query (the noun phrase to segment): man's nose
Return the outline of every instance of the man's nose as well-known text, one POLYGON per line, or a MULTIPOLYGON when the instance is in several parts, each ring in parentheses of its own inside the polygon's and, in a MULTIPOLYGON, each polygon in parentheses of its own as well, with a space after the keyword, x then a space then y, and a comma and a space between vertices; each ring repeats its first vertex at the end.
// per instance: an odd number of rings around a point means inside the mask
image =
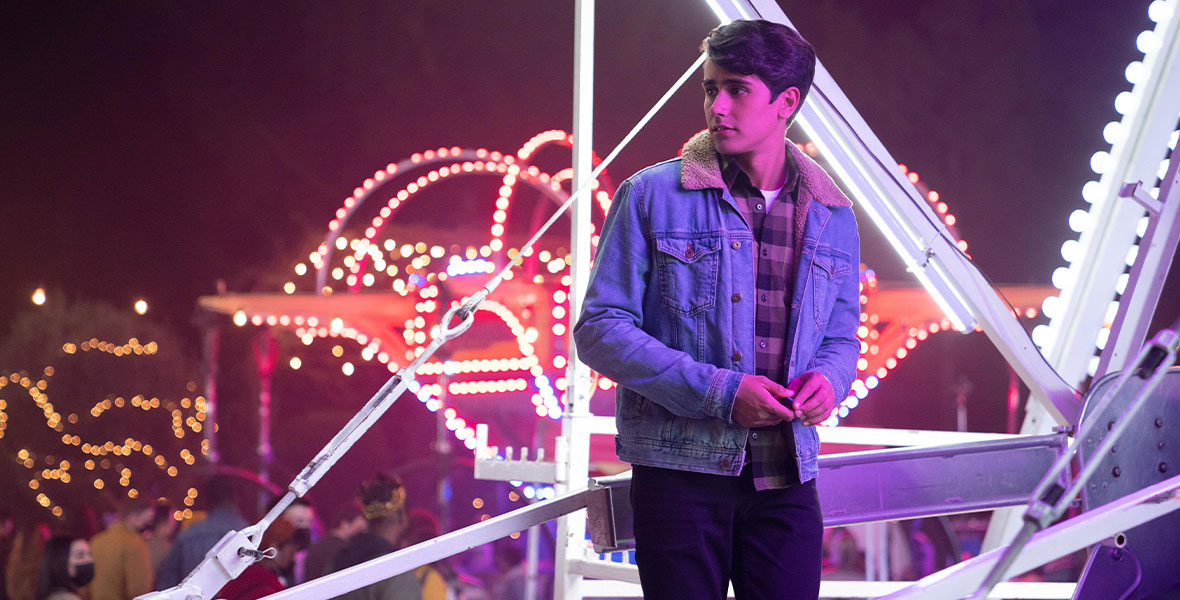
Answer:
POLYGON ((719 94, 714 98, 710 108, 710 113, 716 115, 724 115, 728 113, 729 103, 723 94, 719 94))

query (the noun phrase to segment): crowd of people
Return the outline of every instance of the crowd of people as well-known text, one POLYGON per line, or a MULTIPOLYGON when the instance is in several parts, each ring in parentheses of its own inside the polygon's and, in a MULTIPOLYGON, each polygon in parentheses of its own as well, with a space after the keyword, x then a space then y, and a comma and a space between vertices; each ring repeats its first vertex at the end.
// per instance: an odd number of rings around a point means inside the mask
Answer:
MULTIPOLYGON (((53 529, 42 523, 17 524, 0 508, 0 600, 130 600, 143 594, 176 586, 204 560, 206 554, 227 532, 247 527, 229 478, 214 476, 207 482, 200 497, 203 507, 198 517, 180 524, 171 507, 134 499, 125 503, 100 532, 91 535, 60 523, 53 529)), ((321 577, 441 535, 439 520, 428 511, 408 507, 406 489, 396 477, 378 475, 362 485, 358 497, 334 508, 327 522, 321 524, 311 503, 297 498, 264 532, 259 549, 274 549, 211 596, 228 600, 255 600, 309 580, 321 577)), ((521 600, 524 588, 521 551, 508 540, 495 546, 494 572, 482 580, 459 574, 446 560, 426 565, 340 596, 347 600, 445 600, 450 598, 521 600)))

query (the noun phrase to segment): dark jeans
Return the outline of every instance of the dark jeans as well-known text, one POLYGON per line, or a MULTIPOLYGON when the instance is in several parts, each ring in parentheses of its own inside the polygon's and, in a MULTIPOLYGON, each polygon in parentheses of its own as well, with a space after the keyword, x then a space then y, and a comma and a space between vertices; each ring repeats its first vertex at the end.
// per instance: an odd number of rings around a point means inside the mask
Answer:
POLYGON ((645 599, 725 599, 731 579, 737 599, 817 599, 819 592, 823 529, 820 509, 814 480, 787 489, 756 491, 747 465, 739 477, 695 473, 644 466, 634 466, 631 494, 636 542, 636 558, 645 599))

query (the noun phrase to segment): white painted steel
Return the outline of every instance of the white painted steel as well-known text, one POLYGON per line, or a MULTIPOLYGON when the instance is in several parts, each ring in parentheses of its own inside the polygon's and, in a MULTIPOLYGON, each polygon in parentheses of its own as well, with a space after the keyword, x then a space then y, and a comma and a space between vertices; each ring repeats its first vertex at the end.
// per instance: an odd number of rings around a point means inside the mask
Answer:
MULTIPOLYGON (((1131 271, 1126 289, 1120 300, 1119 310, 1111 329, 1109 340, 1101 356, 1095 379, 1109 372, 1123 369, 1129 356, 1142 345, 1146 337, 1180 240, 1180 153, 1173 152, 1167 171, 1159 188, 1158 207, 1153 215, 1149 209, 1150 222, 1140 243, 1135 263, 1131 271)), ((1136 194, 1143 194, 1143 185, 1134 187, 1136 194)), ((1177 315, 1168 315, 1170 321, 1177 315)), ((1147 200, 1156 200, 1147 195, 1147 200)))
MULTIPOLYGON (((1078 237, 1083 255, 1068 268, 1074 283, 1061 293, 1061 314, 1050 321, 1051 341, 1045 346, 1046 356, 1066 381, 1077 386, 1086 378, 1089 363, 1096 350, 1095 341, 1104 324, 1108 307, 1114 298, 1117 281, 1126 266, 1125 258, 1135 240, 1138 223, 1145 210, 1136 203, 1116 196, 1125 182, 1154 182, 1180 111, 1180 20, 1174 17, 1157 24, 1155 35, 1161 45, 1143 58, 1144 74, 1129 93, 1139 107, 1125 116, 1121 124, 1126 135, 1115 141, 1110 150, 1111 166, 1099 179, 1101 193, 1089 210, 1089 227, 1078 237)), ((1147 335, 1120 343, 1120 354, 1125 358, 1137 350, 1147 335)), ((1128 322, 1137 322, 1145 318, 1143 307, 1137 307, 1128 322)), ((1168 4, 1173 14, 1180 3, 1170 0, 1168 4)), ((1138 335, 1138 324, 1131 336, 1138 335)))
MULTIPOLYGON (((1057 558, 1099 542, 1120 532, 1150 521, 1180 508, 1180 498, 1175 493, 1180 487, 1180 476, 1176 476, 1043 530, 1031 537, 1023 553, 1019 555, 1008 570, 1006 576, 1011 576, 1028 571, 1057 558)), ((1003 549, 996 549, 931 575, 894 593, 883 596, 881 600, 941 600, 967 597, 983 582, 988 572, 1001 556, 1003 549)))

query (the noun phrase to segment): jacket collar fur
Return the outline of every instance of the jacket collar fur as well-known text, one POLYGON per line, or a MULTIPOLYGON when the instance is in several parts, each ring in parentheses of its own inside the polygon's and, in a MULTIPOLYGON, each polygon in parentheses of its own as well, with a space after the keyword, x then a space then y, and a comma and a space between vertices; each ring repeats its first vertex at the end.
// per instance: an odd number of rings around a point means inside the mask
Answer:
MULTIPOLYGON (((685 189, 698 190, 709 188, 725 188, 717 154, 711 137, 707 131, 703 131, 692 138, 682 147, 681 184, 685 189)), ((829 207, 851 207, 851 203, 826 172, 808 156, 802 152, 788 139, 786 145, 800 171, 798 204, 804 205, 813 200, 829 207)))

